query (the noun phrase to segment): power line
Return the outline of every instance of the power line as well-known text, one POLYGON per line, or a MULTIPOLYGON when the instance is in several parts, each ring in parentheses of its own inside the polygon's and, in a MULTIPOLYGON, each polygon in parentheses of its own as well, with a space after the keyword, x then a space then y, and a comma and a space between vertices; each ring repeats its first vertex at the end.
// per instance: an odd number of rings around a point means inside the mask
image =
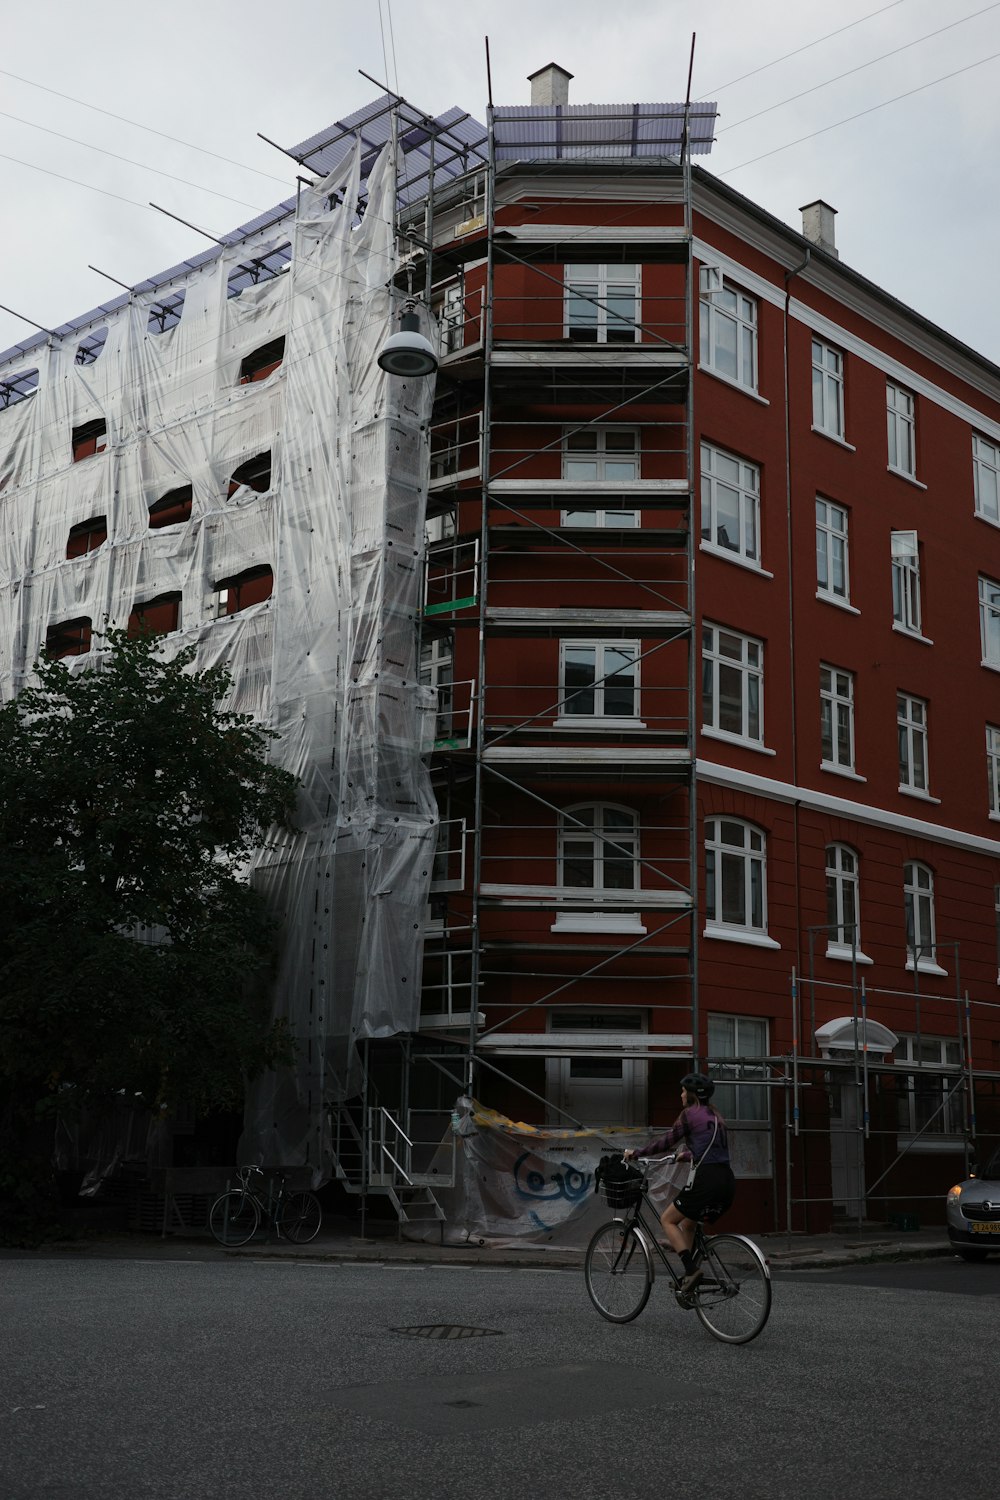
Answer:
POLYGON ((4 69, 0 69, 0 76, 11 78, 30 86, 133 127, 143 130, 191 150, 196 151, 238 168, 286 185, 285 179, 275 177, 274 175, 246 165, 196 144, 188 142, 152 127, 119 115, 83 100, 74 97, 4 69))
POLYGON ((210 194, 240 206, 252 209, 256 212, 263 212, 259 206, 218 191, 214 189, 170 173, 146 163, 131 159, 82 140, 28 120, 0 109, 0 117, 6 118, 107 156, 113 159, 210 194))
POLYGON ((389 27, 390 43, 393 66, 393 73, 396 93, 399 94, 399 83, 394 38, 394 31, 391 6, 391 0, 386 0, 386 8, 389 27))
POLYGON ((755 157, 717 174, 720 178, 729 175, 746 167, 853 121, 925 90, 937 84, 968 72, 1000 57, 998 52, 915 87, 899 95, 851 115, 755 157))
POLYGON ((856 66, 823 82, 745 117, 717 131, 717 136, 725 133, 828 86, 948 31, 968 21, 1000 7, 1000 0, 994 0, 993 4, 988 5, 977 11, 856 66))
POLYGON ((68 176, 64 174, 22 160, 6 154, 0 153, 0 160, 6 160, 53 177, 58 179, 117 200, 121 202, 148 209, 149 205, 141 202, 68 176))
POLYGON ((700 96, 700 100, 714 99, 726 89, 746 80, 845 32, 860 24, 902 4, 906 0, 892 0, 888 4, 791 51, 757 67, 742 75, 700 96))

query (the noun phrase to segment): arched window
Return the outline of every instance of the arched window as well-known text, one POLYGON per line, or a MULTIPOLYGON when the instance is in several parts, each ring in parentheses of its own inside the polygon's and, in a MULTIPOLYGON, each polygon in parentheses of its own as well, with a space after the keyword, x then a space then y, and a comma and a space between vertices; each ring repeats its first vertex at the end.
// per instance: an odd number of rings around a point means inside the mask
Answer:
POLYGON ((603 892, 631 891, 639 888, 638 853, 639 818, 637 814, 628 808, 606 803, 594 803, 567 808, 560 819, 558 858, 558 883, 564 886, 603 892))
POLYGON ((829 947, 851 951, 860 949, 861 943, 859 921, 859 863, 856 851, 844 844, 833 844, 826 847, 826 869, 827 933, 829 947))
POLYGON ((943 972, 937 963, 934 906, 934 874, 930 867, 914 860, 904 866, 904 899, 908 968, 916 968, 930 972, 943 972))
POLYGON ((764 831, 752 824, 732 818, 711 818, 706 821, 706 917, 709 925, 717 928, 739 930, 764 935, 767 929, 766 864, 766 837, 764 831))

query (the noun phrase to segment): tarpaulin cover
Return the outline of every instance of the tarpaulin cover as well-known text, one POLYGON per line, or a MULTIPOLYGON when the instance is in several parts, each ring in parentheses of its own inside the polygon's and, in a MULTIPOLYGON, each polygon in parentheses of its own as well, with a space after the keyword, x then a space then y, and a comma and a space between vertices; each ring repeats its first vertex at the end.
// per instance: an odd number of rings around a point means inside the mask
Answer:
MULTIPOLYGON (((358 151, 300 199, 295 219, 235 245, 109 313, 96 358, 78 362, 80 342, 100 329, 55 339, 0 367, 0 383, 38 367, 37 392, 0 410, 0 695, 6 700, 28 680, 50 626, 82 618, 124 627, 135 606, 167 594, 180 595, 179 629, 166 638, 168 651, 195 642, 198 667, 224 662, 234 675, 229 705, 278 731, 273 758, 303 778, 295 834, 274 838, 257 855, 252 873, 285 925, 274 1006, 300 1041, 297 1066, 256 1086, 249 1104, 241 1158, 271 1165, 311 1165, 318 1179, 329 1165, 325 1104, 356 1089, 358 1040, 418 1029, 422 928, 438 818, 422 754, 434 704, 418 682, 417 633, 433 381, 388 377, 375 358, 400 309, 393 293, 395 167, 390 143, 368 176, 368 211, 352 228, 359 187, 358 151), (233 578, 259 567, 273 570, 272 597, 230 614, 222 590, 233 578), (230 275, 252 256, 278 266, 291 239, 289 270, 231 296, 230 275), (174 489, 192 487, 191 519, 151 529, 149 508, 174 489), (240 383, 245 358, 284 336, 282 363, 265 378, 240 383), (66 558, 70 528, 106 517, 107 540, 85 555, 66 558), (73 462, 72 430, 103 420, 105 449, 73 462), (235 470, 270 453, 267 488, 230 484, 235 470), (183 291, 179 321, 160 332, 154 308, 183 291)), ((69 660, 73 671, 96 664, 99 649, 69 660)))
MULTIPOLYGON (((602 1155, 610 1149, 630 1149, 650 1138, 647 1129, 576 1130, 541 1128, 511 1120, 467 1098, 459 1099, 453 1129, 457 1136, 454 1187, 434 1187, 434 1194, 445 1214, 444 1243, 454 1245, 469 1243, 500 1247, 585 1248, 597 1227, 615 1215, 595 1188, 594 1173, 602 1155)), ((688 1180, 689 1161, 649 1163, 649 1189, 657 1207, 664 1207, 688 1180)), ((453 1145, 449 1134, 431 1165, 431 1174, 447 1179, 451 1172, 453 1145)), ((436 1224, 404 1224, 404 1233, 411 1239, 437 1239, 440 1231, 436 1224)))

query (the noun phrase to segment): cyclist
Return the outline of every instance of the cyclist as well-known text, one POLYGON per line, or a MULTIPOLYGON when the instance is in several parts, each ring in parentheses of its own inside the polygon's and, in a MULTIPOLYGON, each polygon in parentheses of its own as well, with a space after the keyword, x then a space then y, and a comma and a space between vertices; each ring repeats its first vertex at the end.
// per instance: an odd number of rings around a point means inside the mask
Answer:
POLYGON ((702 1278, 704 1272, 695 1263, 692 1251, 696 1222, 702 1220, 712 1223, 731 1206, 735 1193, 735 1180, 730 1161, 726 1124, 710 1101, 716 1085, 707 1075, 689 1072, 681 1081, 682 1112, 668 1130, 644 1147, 624 1151, 624 1159, 660 1155, 679 1147, 696 1163, 696 1176, 661 1213, 661 1223, 668 1243, 681 1260, 686 1274, 680 1284, 681 1294, 688 1295, 702 1278))

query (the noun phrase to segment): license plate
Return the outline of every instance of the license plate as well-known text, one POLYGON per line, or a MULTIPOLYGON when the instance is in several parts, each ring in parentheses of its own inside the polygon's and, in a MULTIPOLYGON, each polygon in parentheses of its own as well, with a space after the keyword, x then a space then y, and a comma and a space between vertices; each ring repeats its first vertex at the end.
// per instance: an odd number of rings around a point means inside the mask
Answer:
POLYGON ((972 1232, 978 1234, 996 1234, 1000 1235, 1000 1221, 986 1221, 969 1225, 972 1232))

